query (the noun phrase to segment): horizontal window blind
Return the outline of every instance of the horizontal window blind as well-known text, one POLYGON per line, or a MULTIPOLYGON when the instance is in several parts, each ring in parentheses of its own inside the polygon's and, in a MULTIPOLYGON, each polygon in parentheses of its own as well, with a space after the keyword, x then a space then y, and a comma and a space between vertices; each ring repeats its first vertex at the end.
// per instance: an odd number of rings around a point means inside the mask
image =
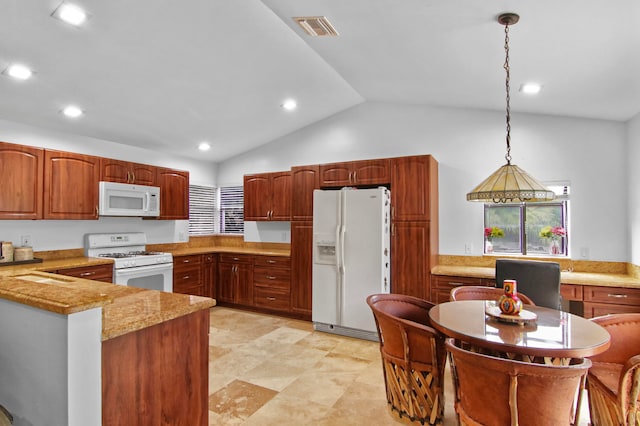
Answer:
POLYGON ((243 215, 244 199, 243 186, 232 186, 228 187, 220 187, 220 208, 219 212, 220 232, 225 233, 242 234, 244 230, 244 213, 243 215))
POLYGON ((216 233, 216 219, 217 191, 215 187, 195 185, 189 185, 189 235, 210 235, 216 233))

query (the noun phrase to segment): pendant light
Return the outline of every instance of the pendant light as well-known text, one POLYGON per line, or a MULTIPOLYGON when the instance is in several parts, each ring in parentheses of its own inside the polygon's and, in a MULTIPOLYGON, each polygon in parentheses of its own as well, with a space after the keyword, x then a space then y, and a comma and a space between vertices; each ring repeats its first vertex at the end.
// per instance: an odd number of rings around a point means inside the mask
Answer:
POLYGON ((510 148, 510 78, 509 55, 509 26, 519 22, 519 15, 512 13, 504 13, 497 18, 498 22, 505 27, 505 59, 504 68, 506 72, 506 153, 505 158, 507 163, 501 167, 465 196, 468 201, 474 201, 500 203, 546 201, 554 200, 554 193, 526 172, 511 162, 510 148))

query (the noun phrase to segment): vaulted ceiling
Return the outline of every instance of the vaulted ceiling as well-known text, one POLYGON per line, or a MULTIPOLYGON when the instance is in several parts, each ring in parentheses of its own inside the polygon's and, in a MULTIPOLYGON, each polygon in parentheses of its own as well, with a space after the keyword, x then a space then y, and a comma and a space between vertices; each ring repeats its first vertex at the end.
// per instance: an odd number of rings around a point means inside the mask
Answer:
POLYGON ((498 14, 507 11, 519 13, 521 20, 510 29, 511 111, 625 121, 640 111, 640 3, 636 0, 539 0, 526 2, 511 0, 306 0, 135 0, 68 0, 91 14, 85 26, 77 28, 49 16, 62 0, 6 0, 0 3, 0 69, 18 61, 34 69, 34 78, 19 83, 4 75, 0 76, 0 119, 213 161, 222 161, 365 101, 370 101, 504 110, 504 28, 495 21, 498 14), (297 16, 326 16, 335 27, 339 37, 309 37, 291 18, 297 16), (543 84, 542 92, 533 98, 518 92, 519 85, 530 80, 543 84), (83 116, 72 121, 59 113, 70 102, 86 111, 83 116), (280 104, 289 97, 298 102, 296 111, 284 111, 280 104), (213 149, 203 154, 196 149, 201 141, 208 141, 213 149))

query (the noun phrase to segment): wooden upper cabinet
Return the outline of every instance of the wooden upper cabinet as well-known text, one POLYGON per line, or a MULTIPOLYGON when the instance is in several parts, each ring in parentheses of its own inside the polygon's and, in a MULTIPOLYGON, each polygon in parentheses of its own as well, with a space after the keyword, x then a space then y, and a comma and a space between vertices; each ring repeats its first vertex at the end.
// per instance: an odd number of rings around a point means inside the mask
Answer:
POLYGON ((42 199, 43 195, 44 157, 44 149, 0 142, 0 219, 42 219, 43 215, 42 199))
POLYGON ((391 160, 392 168, 391 178, 392 220, 397 221, 437 220, 438 208, 438 165, 435 159, 430 155, 395 158, 391 160))
POLYGON ((356 186, 385 185, 390 183, 390 159, 378 159, 376 160, 366 160, 360 161, 323 164, 319 166, 320 180, 320 187, 337 187, 358 185, 356 186))
POLYGON ((105 158, 101 158, 101 180, 104 181, 126 183, 142 185, 155 186, 156 182, 157 168, 153 166, 105 158))
POLYGON ((189 219, 189 172, 165 168, 157 168, 157 184, 160 188, 160 215, 157 219, 168 219, 172 220, 189 219))
POLYGON ((294 221, 300 220, 305 221, 313 221, 313 191, 319 188, 319 165, 313 165, 311 166, 300 166, 292 167, 291 172, 292 187, 291 192, 291 220, 294 221))
POLYGON ((291 172, 277 172, 248 175, 244 175, 244 221, 289 221, 291 218, 291 172))
POLYGON ((100 177, 100 158, 86 155, 52 150, 45 150, 44 179, 44 219, 97 219, 98 197, 98 184, 100 177))

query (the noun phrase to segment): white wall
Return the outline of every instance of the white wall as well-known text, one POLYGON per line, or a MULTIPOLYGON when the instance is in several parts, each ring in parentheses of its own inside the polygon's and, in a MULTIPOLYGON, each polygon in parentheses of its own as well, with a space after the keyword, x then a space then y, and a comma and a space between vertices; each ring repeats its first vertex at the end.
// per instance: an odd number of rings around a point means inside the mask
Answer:
MULTIPOLYGON (((184 241, 188 239, 188 221, 166 221, 142 220, 138 218, 101 218, 100 220, 74 221, 18 221, 4 220, 0 221, 0 241, 12 241, 16 246, 21 244, 21 236, 30 235, 34 251, 82 248, 84 233, 141 231, 147 233, 149 243, 164 243, 184 241)), ((103 140, 51 131, 0 119, 0 141, 19 144, 80 153, 190 171, 190 183, 215 186, 217 167, 214 163, 199 161, 162 153, 158 151, 137 148, 103 140)))
POLYGON ((630 254, 631 262, 636 265, 640 265, 640 187, 638 184, 640 181, 640 169, 638 166, 640 163, 640 113, 628 122, 627 148, 628 156, 627 155, 629 189, 628 193, 629 203, 629 216, 630 254))
MULTIPOLYGON (((482 204, 466 202, 465 194, 505 162, 505 112, 389 104, 367 102, 316 123, 262 147, 219 164, 217 181, 222 185, 242 183, 242 174, 283 170, 295 165, 421 154, 432 154, 439 161, 440 215, 440 254, 464 255, 465 243, 473 243, 472 255, 482 254, 483 227, 482 204)), ((570 181, 572 190, 570 218, 570 251, 577 260, 582 249, 587 249, 589 259, 629 262, 629 240, 626 226, 614 226, 627 223, 626 125, 619 122, 512 113, 511 147, 512 161, 541 181, 570 181), (618 209, 612 203, 622 204, 618 209)))

